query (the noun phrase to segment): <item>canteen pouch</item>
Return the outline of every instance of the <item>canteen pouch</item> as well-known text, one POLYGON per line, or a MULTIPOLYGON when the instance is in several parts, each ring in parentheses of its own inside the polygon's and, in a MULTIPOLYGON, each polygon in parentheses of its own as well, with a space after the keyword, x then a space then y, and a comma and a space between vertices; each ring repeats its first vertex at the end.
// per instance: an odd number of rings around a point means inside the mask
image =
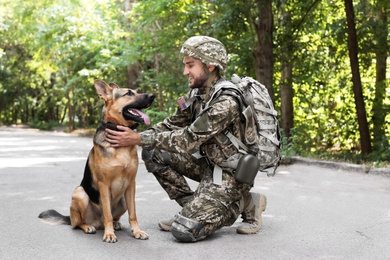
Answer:
POLYGON ((257 174, 260 167, 259 159, 255 156, 250 154, 245 154, 239 159, 238 163, 237 168, 234 174, 234 177, 236 181, 248 184, 253 184, 255 178, 257 174))

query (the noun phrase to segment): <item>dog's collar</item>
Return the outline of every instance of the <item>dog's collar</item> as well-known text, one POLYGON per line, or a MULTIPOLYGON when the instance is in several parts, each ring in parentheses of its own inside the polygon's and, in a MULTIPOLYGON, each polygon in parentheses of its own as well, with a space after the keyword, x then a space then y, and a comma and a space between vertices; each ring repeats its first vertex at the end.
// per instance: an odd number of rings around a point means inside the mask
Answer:
MULTIPOLYGON (((117 127, 118 125, 111 122, 107 122, 101 121, 100 129, 101 128, 105 129, 107 128, 114 131, 122 132, 122 130, 119 130, 117 127)), ((139 125, 138 123, 134 123, 133 125, 129 127, 130 129, 135 130, 139 125)))

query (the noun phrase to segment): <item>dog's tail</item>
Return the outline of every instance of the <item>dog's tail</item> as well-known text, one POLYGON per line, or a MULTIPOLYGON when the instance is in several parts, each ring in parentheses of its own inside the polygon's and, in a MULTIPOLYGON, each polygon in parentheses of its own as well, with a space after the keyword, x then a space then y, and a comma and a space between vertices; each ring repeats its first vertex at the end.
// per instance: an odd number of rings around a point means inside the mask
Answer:
POLYGON ((69 225, 71 224, 69 216, 65 216, 56 211, 56 210, 51 209, 40 213, 38 217, 45 220, 50 221, 56 222, 56 223, 69 225))

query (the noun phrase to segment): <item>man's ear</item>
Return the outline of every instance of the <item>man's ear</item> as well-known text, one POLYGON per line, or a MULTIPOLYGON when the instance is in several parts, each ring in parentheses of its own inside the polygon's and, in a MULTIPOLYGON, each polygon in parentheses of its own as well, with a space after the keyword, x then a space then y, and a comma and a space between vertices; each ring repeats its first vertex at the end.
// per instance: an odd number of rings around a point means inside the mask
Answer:
POLYGON ((213 65, 207 65, 208 70, 211 72, 215 70, 215 66, 213 65))

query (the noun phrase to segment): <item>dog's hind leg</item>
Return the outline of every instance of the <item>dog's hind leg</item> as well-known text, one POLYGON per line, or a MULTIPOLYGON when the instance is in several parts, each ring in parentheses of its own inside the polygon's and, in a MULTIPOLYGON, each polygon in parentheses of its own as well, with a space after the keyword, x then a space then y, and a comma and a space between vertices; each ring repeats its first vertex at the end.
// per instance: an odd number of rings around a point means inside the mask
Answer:
POLYGON ((70 218, 71 224, 73 228, 77 228, 77 227, 81 229, 87 234, 92 234, 96 233, 96 228, 93 226, 86 223, 87 214, 88 212, 89 198, 83 187, 79 186, 75 190, 72 196, 72 202, 70 208, 70 218))

